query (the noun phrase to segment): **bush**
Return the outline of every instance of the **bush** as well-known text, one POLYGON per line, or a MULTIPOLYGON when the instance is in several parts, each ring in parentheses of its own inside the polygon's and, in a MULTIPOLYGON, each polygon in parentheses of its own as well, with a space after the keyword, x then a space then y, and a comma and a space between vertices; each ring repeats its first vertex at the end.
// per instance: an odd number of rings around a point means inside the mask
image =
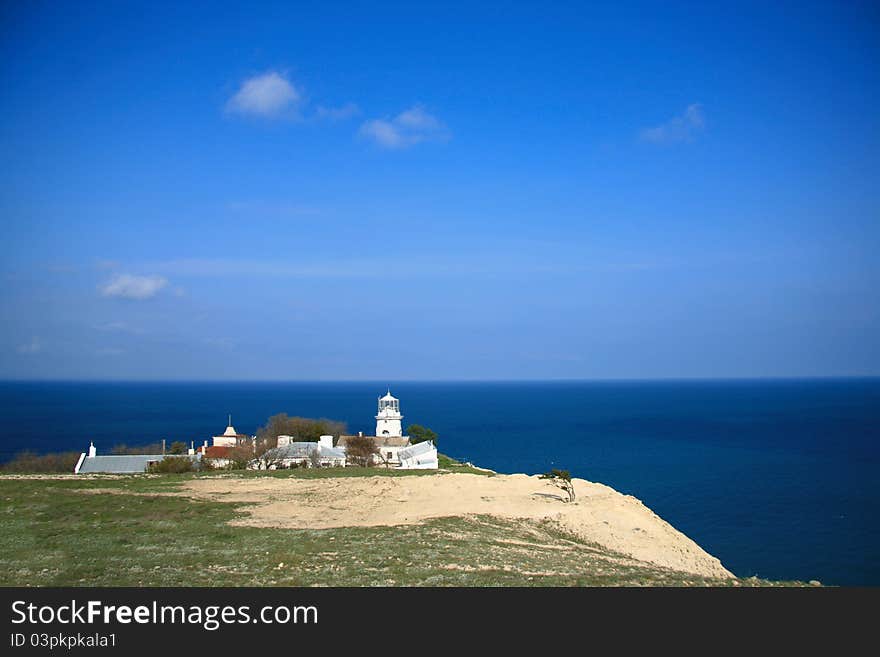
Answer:
POLYGON ((412 424, 407 429, 407 434, 409 435, 411 443, 414 444, 427 441, 433 441, 435 446, 437 445, 438 437, 437 433, 429 428, 416 424, 412 424))
POLYGON ((374 457, 379 454, 379 448, 371 437, 364 436, 355 436, 347 438, 346 446, 346 455, 349 464, 364 467, 371 467, 374 463, 374 457))
POLYGON ((163 452, 162 442, 138 446, 129 446, 125 444, 116 445, 111 450, 111 454, 118 455, 130 455, 159 454, 163 452))
POLYGON ((549 472, 539 475, 539 478, 549 480, 555 485, 563 490, 566 494, 569 502, 574 502, 576 497, 571 475, 568 470, 562 470, 553 468, 549 472))
POLYGON ((51 453, 40 455, 30 451, 25 451, 17 454, 14 458, 0 466, 1 471, 15 473, 73 473, 80 456, 80 452, 69 452, 51 453))
POLYGON ((248 465, 255 457, 253 449, 245 444, 229 449, 227 453, 228 464, 226 465, 226 469, 235 470, 240 470, 247 469, 248 465))
POLYGON ((196 469, 195 461, 187 457, 173 456, 167 456, 160 461, 150 463, 148 470, 151 473, 178 473, 191 472, 196 469))

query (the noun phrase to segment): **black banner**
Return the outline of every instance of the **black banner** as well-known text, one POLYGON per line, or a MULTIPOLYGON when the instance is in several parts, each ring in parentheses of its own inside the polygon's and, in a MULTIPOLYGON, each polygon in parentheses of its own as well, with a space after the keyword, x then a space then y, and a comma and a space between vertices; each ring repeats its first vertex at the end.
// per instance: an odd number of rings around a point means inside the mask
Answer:
POLYGON ((230 650, 298 646, 358 646, 379 641, 415 647, 467 639, 467 646, 545 645, 549 652, 565 644, 572 646, 610 641, 629 647, 644 642, 690 641, 706 634, 725 646, 760 637, 762 642, 773 636, 782 647, 827 640, 840 649, 867 631, 880 598, 877 589, 354 589, 187 588, 169 589, 7 588, 2 591, 5 654, 97 650, 127 654, 148 647, 163 654, 185 654, 197 649, 227 654, 230 650))

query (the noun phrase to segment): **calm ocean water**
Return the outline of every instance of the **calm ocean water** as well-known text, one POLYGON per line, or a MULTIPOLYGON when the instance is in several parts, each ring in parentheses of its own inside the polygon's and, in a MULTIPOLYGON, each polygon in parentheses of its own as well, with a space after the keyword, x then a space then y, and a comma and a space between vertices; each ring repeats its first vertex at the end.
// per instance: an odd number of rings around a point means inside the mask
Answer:
MULTIPOLYGON (((400 399, 405 422, 428 425, 440 434, 440 451, 499 471, 537 473, 556 466, 637 497, 717 557, 737 575, 785 579, 817 579, 830 584, 880 586, 880 379, 854 380, 698 382, 401 383, 391 390, 400 399)), ((384 384, 356 383, 255 383, 233 384, 173 383, 0 383, 0 415, 4 423, 0 448, 4 458, 19 450, 84 450, 93 439, 100 453, 119 443, 138 444, 165 439, 200 442, 225 428, 227 412, 240 432, 254 433, 270 414, 280 413, 347 420, 350 430, 372 432, 376 398, 385 392, 384 384)))

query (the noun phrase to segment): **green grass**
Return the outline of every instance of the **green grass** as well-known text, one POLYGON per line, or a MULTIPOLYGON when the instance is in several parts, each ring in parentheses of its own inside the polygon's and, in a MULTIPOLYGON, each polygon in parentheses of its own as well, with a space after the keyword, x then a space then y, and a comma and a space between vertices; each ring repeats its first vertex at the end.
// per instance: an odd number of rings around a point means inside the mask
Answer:
MULTIPOLYGON (((233 526, 227 523, 242 514, 233 503, 194 500, 171 494, 182 481, 195 477, 232 476, 252 477, 445 476, 440 474, 367 469, 281 471, 283 472, 42 479, 0 479, 0 585, 65 586, 517 586, 647 586, 733 585, 653 567, 586 543, 545 522, 508 521, 493 517, 443 518, 412 526, 298 530, 233 526), (114 493, 89 493, 89 489, 116 489, 114 493)), ((737 580, 739 585, 775 585, 760 579, 737 580)))

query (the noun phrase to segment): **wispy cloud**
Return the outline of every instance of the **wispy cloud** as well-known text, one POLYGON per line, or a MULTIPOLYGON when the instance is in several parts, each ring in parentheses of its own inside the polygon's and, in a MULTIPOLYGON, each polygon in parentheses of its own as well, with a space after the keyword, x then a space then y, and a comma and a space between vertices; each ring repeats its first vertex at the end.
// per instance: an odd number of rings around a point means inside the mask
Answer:
POLYGON ((334 122, 346 120, 354 117, 360 114, 360 108, 355 104, 350 102, 338 107, 328 107, 320 105, 315 108, 314 114, 316 119, 334 122))
POLYGON ((39 353, 42 349, 42 345, 39 337, 33 336, 29 342, 19 345, 17 349, 18 353, 23 354, 30 355, 39 353))
POLYGON ((167 279, 161 276, 141 276, 126 274, 118 274, 99 288, 102 295, 108 297, 117 297, 136 300, 143 300, 153 297, 168 284, 167 279))
POLYGON ((427 141, 444 141, 450 138, 449 129, 438 119, 429 113, 420 105, 416 105, 389 119, 376 119, 367 121, 360 127, 360 135, 385 148, 394 149, 406 148, 427 141))
POLYGON ((702 105, 697 103, 689 105, 681 115, 677 116, 662 124, 642 131, 640 136, 643 141, 658 144, 667 144, 693 141, 705 128, 705 120, 702 105))
POLYGON ((302 95, 286 76, 274 71, 270 71, 247 79, 242 83, 238 91, 227 103, 226 108, 228 112, 270 118, 276 118, 291 114, 295 110, 302 99, 302 95))

